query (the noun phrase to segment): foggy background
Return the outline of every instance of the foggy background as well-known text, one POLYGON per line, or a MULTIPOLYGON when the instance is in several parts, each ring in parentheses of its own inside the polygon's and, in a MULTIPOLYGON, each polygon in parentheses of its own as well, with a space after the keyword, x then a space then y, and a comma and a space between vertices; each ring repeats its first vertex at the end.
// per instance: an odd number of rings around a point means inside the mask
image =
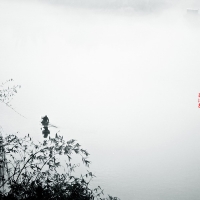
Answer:
MULTIPOLYGON (((192 16, 187 15, 187 8, 200 9, 197 1, 150 1, 88 0, 82 1, 58 0, 29 1, 15 0, 0 0, 0 78, 1 82, 11 78, 22 87, 11 103, 16 110, 27 118, 23 118, 4 105, 0 103, 0 123, 5 134, 19 132, 20 137, 28 133, 38 140, 42 139, 40 120, 41 116, 48 115, 50 122, 58 127, 65 139, 76 139, 91 154, 90 158, 92 162, 91 169, 97 177, 93 183, 94 186, 100 185, 104 188, 104 192, 125 200, 199 200, 200 196, 199 186, 200 178, 200 111, 198 107, 198 94, 200 90, 200 59, 199 55, 200 41, 200 33, 199 14, 192 16)), ((58 130, 51 129, 51 136, 58 130)))

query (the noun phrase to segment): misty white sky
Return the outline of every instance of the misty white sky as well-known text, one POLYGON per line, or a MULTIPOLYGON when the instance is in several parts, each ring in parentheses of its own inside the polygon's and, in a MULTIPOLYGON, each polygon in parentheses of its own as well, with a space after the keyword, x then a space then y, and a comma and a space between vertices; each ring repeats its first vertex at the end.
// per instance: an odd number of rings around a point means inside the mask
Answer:
POLYGON ((98 178, 97 184, 102 185, 108 193, 118 196, 125 200, 129 200, 133 195, 137 199, 147 199, 178 200, 199 199, 200 163, 199 155, 200 149, 200 111, 197 107, 198 94, 200 90, 200 59, 199 55, 200 41, 200 32, 199 15, 192 18, 186 15, 186 9, 190 7, 195 9, 200 7, 197 2, 181 1, 175 4, 171 1, 165 1, 156 8, 156 1, 148 2, 152 9, 135 12, 142 6, 141 1, 94 1, 75 1, 74 5, 69 7, 69 0, 58 3, 45 1, 12 1, 0 0, 0 80, 13 79, 22 86, 12 103, 15 109, 28 118, 24 119, 1 104, 0 109, 1 125, 6 133, 10 133, 18 131, 23 135, 29 132, 37 138, 42 138, 39 125, 40 117, 47 114, 51 122, 60 127, 61 132, 68 139, 75 138, 91 153, 92 167, 98 178))

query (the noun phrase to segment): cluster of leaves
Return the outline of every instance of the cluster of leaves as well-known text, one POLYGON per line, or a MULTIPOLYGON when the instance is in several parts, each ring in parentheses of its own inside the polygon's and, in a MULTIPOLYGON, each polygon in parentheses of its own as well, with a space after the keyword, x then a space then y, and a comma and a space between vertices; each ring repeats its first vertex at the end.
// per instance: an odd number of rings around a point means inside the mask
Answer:
POLYGON ((29 135, 19 139, 16 135, 10 135, 4 139, 3 149, 6 155, 6 159, 4 161, 5 175, 0 186, 4 190, 0 194, 0 199, 19 200, 39 199, 44 200, 50 199, 77 200, 117 200, 117 197, 108 196, 107 198, 102 197, 103 195, 103 191, 100 186, 94 189, 90 189, 90 182, 95 177, 93 173, 87 170, 87 173, 77 178, 73 174, 77 165, 71 163, 71 155, 74 153, 80 155, 84 164, 89 167, 90 162, 88 159, 89 153, 80 147, 82 146, 74 140, 65 141, 61 136, 56 134, 55 138, 50 138, 41 142, 34 142, 29 135), (65 172, 61 172, 61 166, 61 158, 65 157, 67 158, 65 165, 65 172))
POLYGON ((6 81, 0 85, 0 101, 4 103, 8 106, 11 107, 10 102, 15 94, 20 87, 21 89, 21 86, 19 85, 15 85, 11 87, 8 86, 6 89, 5 86, 8 82, 12 82, 13 80, 14 79, 10 79, 6 81))
POLYGON ((18 89, 22 87, 20 85, 16 85, 9 87, 8 85, 6 88, 6 84, 10 84, 8 83, 13 81, 13 79, 10 79, 4 82, 0 85, 0 102, 4 103, 4 104, 10 108, 15 112, 21 116, 24 117, 24 116, 19 113, 13 108, 11 104, 11 100, 12 100, 14 95, 16 94, 18 89))

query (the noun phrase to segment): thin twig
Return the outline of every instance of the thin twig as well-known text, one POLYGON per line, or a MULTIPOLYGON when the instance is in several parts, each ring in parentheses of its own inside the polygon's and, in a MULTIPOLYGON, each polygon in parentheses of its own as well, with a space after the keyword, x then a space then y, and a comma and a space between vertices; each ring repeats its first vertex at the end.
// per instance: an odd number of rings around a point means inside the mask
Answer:
POLYGON ((15 112, 19 115, 26 119, 27 119, 27 118, 18 112, 7 103, 3 101, 0 99, 1 102, 3 103, 15 112))

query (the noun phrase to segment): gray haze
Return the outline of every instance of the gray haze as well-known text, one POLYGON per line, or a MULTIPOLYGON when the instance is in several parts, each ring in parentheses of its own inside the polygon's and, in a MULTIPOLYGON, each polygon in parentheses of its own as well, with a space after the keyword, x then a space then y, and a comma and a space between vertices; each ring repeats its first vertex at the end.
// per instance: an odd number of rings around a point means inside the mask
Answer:
POLYGON ((44 2, 48 2, 52 3, 65 5, 77 7, 91 8, 102 9, 111 9, 113 10, 118 9, 129 8, 135 11, 145 11, 145 12, 149 11, 153 11, 163 9, 173 8, 177 6, 179 7, 182 6, 199 6, 200 2, 197 0, 175 0, 177 1, 169 0, 100 0, 72 0, 74 1, 68 0, 43 0, 44 2))
MULTIPOLYGON (((197 100, 200 89, 200 30, 199 15, 189 17, 186 13, 187 8, 200 8, 197 1, 179 1, 175 4, 171 1, 146 1, 98 0, 73 1, 73 5, 68 1, 40 1, 0 0, 0 78, 1 82, 12 77, 17 85, 21 83, 22 87, 12 102, 13 107, 28 119, 23 118, 2 104, 0 104, 0 124, 3 128, 5 135, 19 130, 19 135, 24 135, 28 132, 37 139, 42 139, 40 128, 40 116, 47 114, 53 124, 57 125, 66 139, 76 138, 91 154, 92 165, 91 169, 97 177, 93 184, 100 185, 105 188, 105 192, 119 197, 123 200, 200 200, 199 184, 200 180, 200 111, 197 100)), ((57 131, 52 129, 51 134, 57 131)))

